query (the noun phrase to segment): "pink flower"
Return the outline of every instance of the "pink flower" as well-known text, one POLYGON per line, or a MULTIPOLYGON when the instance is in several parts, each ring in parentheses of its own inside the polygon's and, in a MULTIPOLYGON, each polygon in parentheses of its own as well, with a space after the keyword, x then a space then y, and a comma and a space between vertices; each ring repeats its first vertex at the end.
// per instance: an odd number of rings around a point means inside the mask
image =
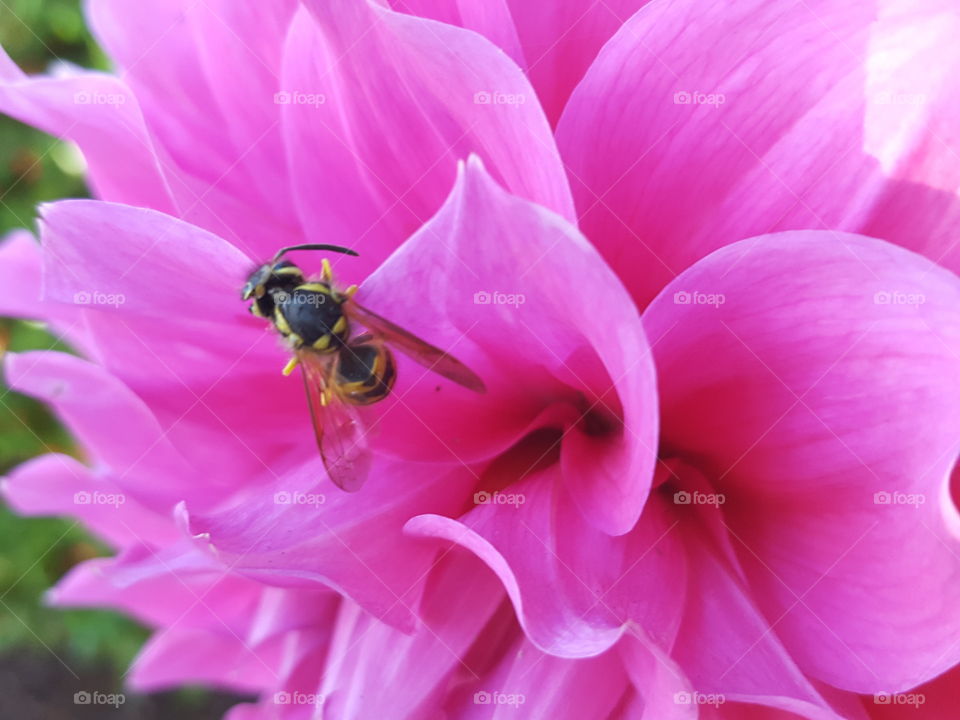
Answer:
POLYGON ((960 654, 958 517, 948 489, 960 438, 960 285, 953 273, 960 163, 952 153, 958 13, 951 6, 859 8, 823 1, 789 8, 763 3, 563 3, 547 18, 519 2, 378 4, 341 0, 240 8, 234 4, 90 3, 92 25, 122 70, 120 78, 78 71, 48 78, 24 78, 10 62, 0 63, 0 108, 81 145, 98 200, 57 202, 42 209, 41 254, 22 233, 2 246, 0 311, 47 319, 87 357, 35 352, 6 359, 9 384, 51 403, 89 452, 89 465, 53 454, 20 466, 7 481, 6 496, 23 513, 77 513, 119 553, 76 568, 50 595, 58 604, 111 604, 158 628, 131 676, 144 690, 197 680, 261 693, 260 704, 236 708, 236 718, 323 717, 483 717, 521 707, 529 717, 884 717, 884 698, 950 686, 960 654), (337 275, 360 282, 363 303, 460 358, 484 378, 489 393, 475 395, 401 358, 394 396, 367 411, 376 461, 362 493, 340 493, 323 477, 299 383, 280 376, 286 353, 235 297, 251 264, 304 240, 355 246, 361 258, 337 258, 337 275))

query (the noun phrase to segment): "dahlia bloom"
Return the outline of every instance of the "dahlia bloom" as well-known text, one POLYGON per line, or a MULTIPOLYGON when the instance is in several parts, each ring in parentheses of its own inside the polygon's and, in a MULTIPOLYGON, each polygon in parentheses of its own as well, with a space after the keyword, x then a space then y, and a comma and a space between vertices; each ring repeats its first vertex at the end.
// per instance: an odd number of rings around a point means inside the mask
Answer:
POLYGON ((114 76, 65 67, 49 77, 26 77, 5 57, 0 63, 0 109, 80 145, 96 199, 59 201, 41 208, 40 245, 18 232, 0 248, 0 313, 44 319, 83 356, 46 352, 7 355, 4 372, 11 387, 47 401, 77 436, 88 462, 50 454, 17 467, 3 486, 8 502, 25 514, 75 514, 116 548, 116 556, 80 564, 50 593, 52 603, 116 607, 157 629, 128 678, 145 691, 197 681, 259 694, 230 718, 741 717, 869 718, 913 711, 946 718, 960 654, 958 516, 949 491, 960 435, 960 281, 955 277, 960 171, 955 130, 958 13, 951 4, 809 2, 793 7, 758 2, 561 2, 547 13, 521 2, 278 2, 257 6, 92 0, 90 24, 119 68, 114 76), (314 241, 352 246, 361 257, 336 259, 337 276, 358 283, 364 304, 456 356, 482 376, 489 392, 477 396, 401 358, 393 396, 366 410, 376 456, 363 491, 343 494, 328 481, 314 446, 301 384, 280 375, 286 352, 236 297, 250 266, 289 244, 314 241))

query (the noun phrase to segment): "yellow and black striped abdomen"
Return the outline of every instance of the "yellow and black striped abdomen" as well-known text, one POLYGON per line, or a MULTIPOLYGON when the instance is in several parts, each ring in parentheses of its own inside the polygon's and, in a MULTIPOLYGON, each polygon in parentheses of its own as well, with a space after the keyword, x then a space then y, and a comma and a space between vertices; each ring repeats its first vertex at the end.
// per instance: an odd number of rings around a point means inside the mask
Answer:
POLYGON ((390 392, 396 378, 396 367, 392 352, 384 345, 374 342, 362 342, 343 346, 338 356, 335 381, 336 391, 344 401, 354 405, 369 405, 385 398, 390 392))

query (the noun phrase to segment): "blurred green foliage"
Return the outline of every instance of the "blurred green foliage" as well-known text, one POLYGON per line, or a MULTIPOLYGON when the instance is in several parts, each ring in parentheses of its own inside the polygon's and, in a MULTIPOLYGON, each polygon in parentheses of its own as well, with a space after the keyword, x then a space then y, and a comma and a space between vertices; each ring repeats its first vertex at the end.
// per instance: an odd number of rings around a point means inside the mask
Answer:
MULTIPOLYGON (((6 117, 0 117, 0 232, 32 225, 35 204, 61 197, 81 197, 87 194, 72 151, 66 144, 6 117)), ((105 69, 108 63, 87 32, 78 0, 5 0, 0 5, 0 44, 26 73, 43 73, 53 62, 67 62, 86 67, 105 69)))
MULTIPOLYGON (((44 607, 42 594, 76 563, 107 551, 71 520, 22 518, 0 506, 0 654, 45 646, 71 663, 108 665, 121 674, 147 635, 145 631, 127 619, 106 611, 60 611, 44 607)), ((35 204, 62 197, 86 197, 87 193, 74 151, 66 144, 6 117, 0 117, 0 232, 34 225, 35 204)), ((4 0, 0 5, 0 43, 17 64, 28 73, 44 72, 52 62, 64 61, 87 67, 106 68, 106 61, 86 31, 79 0, 4 0)), ((29 458, 49 451, 72 452, 71 439, 42 405, 10 390, 0 382, 0 474, 29 458)), ((0 319, 0 350, 65 349, 38 324, 0 319)))

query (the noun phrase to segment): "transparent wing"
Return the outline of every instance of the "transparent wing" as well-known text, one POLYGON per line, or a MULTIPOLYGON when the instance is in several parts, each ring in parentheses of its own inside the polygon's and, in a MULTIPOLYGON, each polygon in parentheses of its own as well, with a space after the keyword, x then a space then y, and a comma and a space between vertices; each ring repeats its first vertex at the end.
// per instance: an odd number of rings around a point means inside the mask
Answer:
POLYGON ((485 393, 486 389, 482 379, 469 368, 455 358, 354 301, 350 300, 343 306, 349 315, 362 325, 377 334, 393 348, 403 353, 424 367, 475 392, 485 393))
POLYGON ((323 395, 333 371, 333 356, 322 356, 310 351, 299 351, 298 356, 317 444, 328 475, 337 486, 348 492, 354 492, 360 489, 366 480, 370 467, 371 453, 365 437, 365 429, 354 407, 347 405, 334 393, 327 393, 329 401, 324 405, 323 395))

